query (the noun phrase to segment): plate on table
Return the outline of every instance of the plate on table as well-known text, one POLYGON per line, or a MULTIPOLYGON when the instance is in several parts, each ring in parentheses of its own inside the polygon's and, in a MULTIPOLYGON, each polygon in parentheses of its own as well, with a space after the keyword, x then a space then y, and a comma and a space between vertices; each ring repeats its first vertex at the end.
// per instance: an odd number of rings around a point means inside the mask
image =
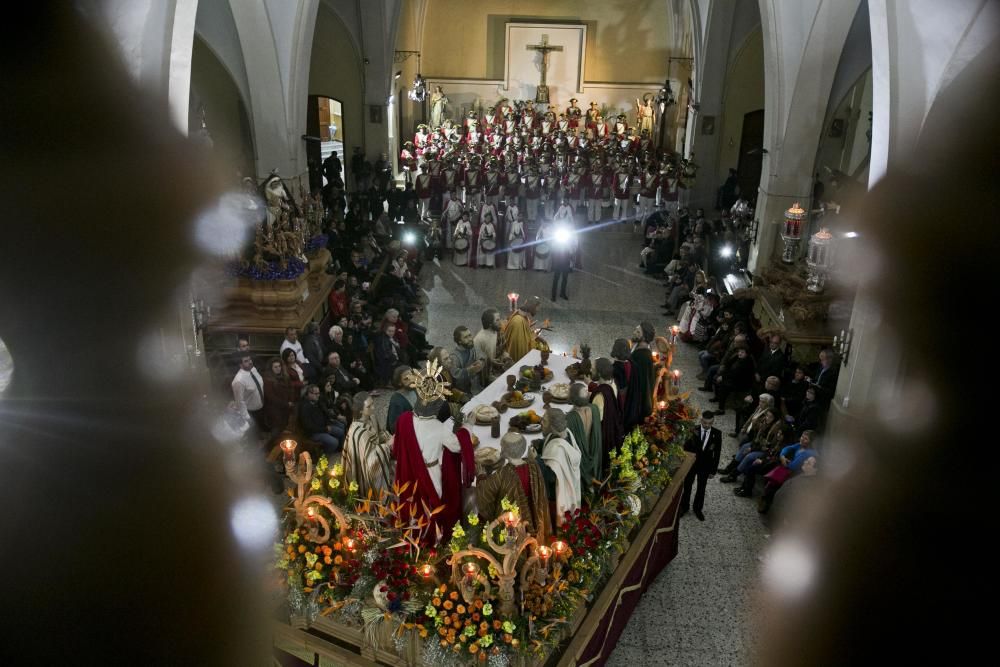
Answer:
POLYGON ((499 415, 499 411, 494 407, 490 405, 480 405, 473 409, 472 413, 476 423, 480 425, 490 425, 493 420, 499 415))
POLYGON ((548 368, 544 368, 544 378, 534 378, 535 372, 534 367, 525 365, 520 368, 520 372, 521 376, 530 379, 537 380, 541 382, 547 382, 553 379, 554 376, 552 371, 548 368))
POLYGON ((556 383, 549 386, 546 390, 551 398, 551 402, 558 403, 568 403, 570 386, 568 383, 556 383))

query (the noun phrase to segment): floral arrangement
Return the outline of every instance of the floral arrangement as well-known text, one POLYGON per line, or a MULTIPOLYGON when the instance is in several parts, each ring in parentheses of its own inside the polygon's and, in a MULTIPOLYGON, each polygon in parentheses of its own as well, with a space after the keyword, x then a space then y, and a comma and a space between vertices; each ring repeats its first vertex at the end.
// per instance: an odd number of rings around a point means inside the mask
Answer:
MULTIPOLYGON (((455 525, 449 541, 439 545, 440 551, 420 547, 428 542, 426 512, 412 513, 413 489, 397 484, 388 492, 359 498, 357 486, 346 481, 343 468, 321 457, 300 496, 296 512, 289 512, 283 541, 275 545, 275 565, 287 588, 291 613, 308 617, 327 616, 348 626, 362 627, 367 641, 375 646, 391 637, 400 652, 405 641, 417 642, 421 663, 446 666, 481 663, 507 665, 546 656, 566 638, 572 622, 613 573, 641 519, 643 499, 655 501, 665 489, 684 455, 681 444, 690 432, 693 416, 682 397, 673 397, 611 452, 611 469, 605 480, 588 490, 585 507, 565 513, 545 546, 523 542, 503 521, 486 522, 473 513, 455 525), (516 573, 531 572, 530 558, 543 574, 518 579, 513 605, 506 597, 508 614, 501 613, 500 583, 503 575, 496 567, 509 567, 501 552, 511 540, 526 547, 512 556, 516 573), (310 505, 304 519, 301 495, 328 500, 340 508, 350 526, 338 526, 324 507, 310 505), (317 534, 309 523, 317 510, 331 525, 330 538, 323 544, 313 544, 317 534), (477 562, 476 576, 452 583, 452 567, 477 562), (494 554, 495 561, 469 555, 470 551, 494 554), (544 568, 536 559, 545 551, 544 568)), ((517 505, 503 498, 502 511, 520 527, 517 505)))
POLYGON ((485 662, 490 655, 500 655, 504 648, 519 649, 525 632, 514 621, 501 619, 491 602, 478 597, 467 603, 462 598, 458 590, 452 589, 446 584, 441 584, 423 609, 418 631, 422 638, 432 637, 441 648, 461 656, 471 656, 480 662, 485 662))
POLYGON ((233 276, 255 280, 265 281, 280 280, 293 280, 307 271, 307 265, 296 257, 291 257, 281 261, 276 260, 269 262, 263 268, 250 263, 243 266, 236 264, 232 265, 230 272, 233 276))

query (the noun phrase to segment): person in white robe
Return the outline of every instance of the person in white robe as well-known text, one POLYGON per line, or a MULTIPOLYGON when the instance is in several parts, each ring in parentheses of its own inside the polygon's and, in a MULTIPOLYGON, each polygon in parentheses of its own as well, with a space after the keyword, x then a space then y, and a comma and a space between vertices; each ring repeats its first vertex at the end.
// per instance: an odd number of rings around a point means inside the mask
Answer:
POLYGON ((507 240, 509 250, 507 254, 507 269, 512 270, 517 270, 526 268, 526 251, 525 247, 526 235, 524 224, 522 220, 518 217, 513 217, 508 230, 507 240))
POLYGON ((468 266, 473 234, 468 214, 464 214, 456 225, 452 239, 453 253, 453 261, 456 266, 468 266))
POLYGON ((477 266, 493 268, 495 265, 495 253, 497 246, 497 234, 493 216, 488 212, 484 215, 482 224, 479 230, 479 243, 477 259, 477 266))
POLYGON ((552 232, 552 226, 550 222, 543 220, 540 225, 536 237, 537 244, 534 246, 533 259, 533 268, 538 271, 549 271, 551 264, 551 244, 550 239, 552 232))
POLYGON ((556 408, 551 408, 545 412, 542 422, 543 431, 546 435, 540 458, 544 465, 543 474, 547 479, 546 469, 555 479, 556 524, 560 525, 565 522, 564 513, 573 511, 581 506, 582 486, 580 471, 581 451, 574 441, 568 429, 565 413, 556 408))

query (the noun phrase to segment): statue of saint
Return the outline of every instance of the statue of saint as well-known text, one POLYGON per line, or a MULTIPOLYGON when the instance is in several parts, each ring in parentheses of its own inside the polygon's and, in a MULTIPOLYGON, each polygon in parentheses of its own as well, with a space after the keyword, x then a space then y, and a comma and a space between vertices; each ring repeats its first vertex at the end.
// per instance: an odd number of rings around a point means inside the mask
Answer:
POLYGON ((413 502, 404 510, 404 514, 425 519, 430 523, 430 528, 424 540, 427 545, 450 539, 451 528, 461 519, 463 511, 463 489, 471 487, 476 471, 474 451, 475 439, 466 428, 454 430, 452 419, 442 422, 437 419, 446 398, 451 393, 446 383, 439 378, 443 369, 436 362, 428 361, 426 371, 414 371, 409 377, 417 398, 413 411, 403 413, 396 422, 392 456, 396 460, 395 481, 400 484, 409 484, 405 499, 413 498, 413 502), (440 507, 444 508, 430 517, 440 507))
POLYGON ((543 475, 537 462, 527 459, 529 449, 525 438, 513 430, 502 437, 500 446, 502 462, 492 473, 477 480, 476 495, 479 514, 486 522, 496 519, 502 512, 501 501, 506 498, 518 506, 520 517, 528 522, 528 530, 542 543, 552 534, 548 503, 543 475))
POLYGON ((374 498, 378 497, 381 491, 388 491, 392 488, 393 470, 391 455, 393 436, 381 429, 374 418, 374 401, 367 392, 360 392, 354 395, 353 404, 354 418, 346 434, 343 450, 343 463, 346 479, 357 483, 359 496, 366 497, 370 489, 374 498))
POLYGON ((570 387, 569 400, 574 407, 567 415, 567 425, 581 451, 581 479, 584 489, 591 488, 595 480, 602 480, 602 440, 600 411, 590 401, 590 396, 586 385, 580 382, 575 382, 570 387))
POLYGON ((556 525, 561 525, 564 521, 564 514, 580 507, 582 494, 580 469, 581 453, 568 428, 565 413, 556 408, 547 409, 542 419, 542 426, 545 437, 542 445, 539 465, 542 470, 548 496, 555 499, 556 511, 556 525))
POLYGON ((637 115, 636 126, 640 135, 645 131, 651 136, 653 136, 655 112, 653 106, 653 99, 650 94, 646 94, 641 102, 637 97, 636 100, 636 111, 637 115))
POLYGON ((431 96, 430 101, 431 127, 435 129, 441 126, 445 117, 446 109, 449 102, 448 98, 443 92, 441 86, 435 86, 435 89, 431 96))

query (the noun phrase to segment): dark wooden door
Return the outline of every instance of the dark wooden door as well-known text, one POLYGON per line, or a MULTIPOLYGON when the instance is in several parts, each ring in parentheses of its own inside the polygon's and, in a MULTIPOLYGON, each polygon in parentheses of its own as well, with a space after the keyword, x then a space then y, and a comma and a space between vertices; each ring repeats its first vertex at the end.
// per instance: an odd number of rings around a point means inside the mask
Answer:
POLYGON ((744 115, 737 172, 737 176, 740 189, 740 196, 751 201, 756 201, 762 170, 764 122, 764 110, 762 109, 744 115))

